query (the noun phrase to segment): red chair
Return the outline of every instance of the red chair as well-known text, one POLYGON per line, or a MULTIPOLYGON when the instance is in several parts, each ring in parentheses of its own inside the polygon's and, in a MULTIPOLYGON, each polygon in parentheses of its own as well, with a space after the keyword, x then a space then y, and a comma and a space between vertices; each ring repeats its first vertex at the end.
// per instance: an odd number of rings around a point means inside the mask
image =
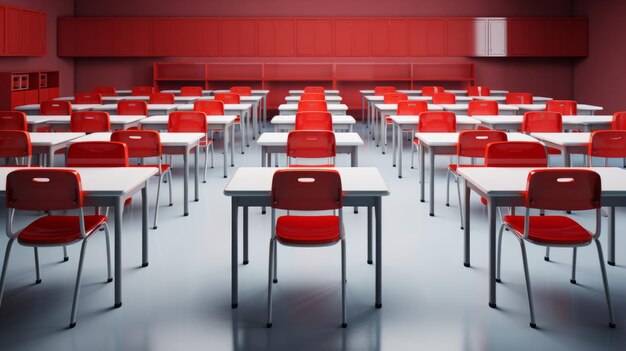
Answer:
POLYGON ((473 100, 468 103, 468 116, 493 115, 498 115, 499 113, 498 103, 494 101, 477 100, 473 100))
POLYGON ((452 93, 447 93, 443 92, 441 93, 436 93, 432 95, 432 103, 435 104, 456 104, 456 95, 452 93))
POLYGON ((505 142, 494 142, 487 145, 485 152, 485 167, 547 167, 547 156, 545 148, 540 142, 514 141, 507 141, 505 142))
POLYGON ((204 178, 203 182, 206 182, 206 177, 208 165, 208 149, 211 148, 211 167, 213 167, 213 140, 208 137, 207 117, 205 113, 200 111, 178 111, 170 113, 168 121, 168 132, 195 132, 204 134, 205 138, 200 140, 199 147, 204 149, 205 153, 204 170, 204 178))
POLYGON ((467 95, 470 96, 490 96, 490 88, 485 86, 469 86, 467 90, 467 95))
POLYGON ((324 94, 325 92, 325 88, 321 86, 308 86, 304 88, 304 93, 320 93, 324 94))
POLYGON ((112 133, 111 137, 111 141, 116 142, 121 142, 127 145, 129 158, 138 158, 142 160, 141 166, 146 167, 155 167, 160 171, 155 175, 159 177, 158 180, 153 229, 157 229, 157 224, 158 212, 160 204, 160 196, 161 184, 165 176, 168 175, 169 195, 169 206, 173 206, 172 199, 172 183, 171 168, 169 164, 165 164, 161 162, 162 152, 162 147, 159 132, 150 130, 120 130, 112 133), (146 164, 142 161, 147 158, 157 158, 158 164, 146 164))
POLYGON ((251 96, 252 94, 252 89, 251 87, 241 86, 230 87, 230 92, 233 93, 237 94, 241 96, 251 96))
POLYGON ((558 112, 564 115, 577 115, 577 102, 570 100, 550 100, 546 102, 546 111, 558 112))
MULTIPOLYGON (((240 95, 237 93, 219 93, 215 95, 214 100, 221 101, 225 104, 240 104, 240 95)), ((241 153, 244 154, 244 143, 243 126, 241 123, 241 116, 237 115, 235 119, 234 123, 239 126, 241 134, 241 153)))
POLYGON ((333 131, 333 127, 332 116, 329 112, 320 112, 315 111, 311 112, 300 112, 296 113, 294 130, 314 130, 333 131))
POLYGON ((128 149, 126 144, 120 142, 106 141, 85 141, 83 142, 77 142, 70 144, 67 150, 66 163, 66 167, 128 167, 128 149))
POLYGON ((154 88, 150 86, 136 86, 131 89, 131 95, 134 96, 150 96, 153 92, 154 94, 154 88))
POLYGON ((7 177, 6 184, 6 206, 9 212, 7 230, 8 240, 0 283, 0 303, 3 294, 11 249, 15 239, 21 245, 34 248, 35 252, 37 282, 41 282, 38 255, 38 247, 57 247, 82 242, 80 257, 73 300, 69 327, 73 328, 76 324, 76 314, 86 246, 89 238, 103 227, 106 238, 107 260, 108 275, 107 282, 112 282, 110 252, 110 242, 106 216, 98 215, 85 215, 83 208, 83 195, 80 176, 76 171, 70 170, 35 168, 12 171, 7 177), (63 210, 79 210, 79 215, 67 216, 49 215, 37 219, 20 230, 14 231, 13 222, 15 210, 40 211, 63 210))
POLYGON ((608 158, 626 158, 626 130, 596 130, 591 133, 588 148, 588 166, 592 166, 593 157, 597 157, 604 158, 604 166, 608 166, 608 158))
POLYGON ((443 93, 445 89, 441 86, 424 86, 421 88, 421 92, 422 96, 432 96, 435 94, 439 93, 443 93))
MULTIPOLYGON (((224 102, 219 100, 198 100, 194 102, 194 111, 198 111, 203 112, 208 116, 221 116, 225 115, 224 106, 224 102)), ((218 131, 225 132, 222 130, 216 129, 212 129, 208 131, 210 132, 209 138, 213 140, 213 132, 218 131)), ((239 122, 235 122, 239 127, 242 136, 243 135, 241 123, 239 118, 239 122)), ((243 154, 243 152, 243 141, 241 150, 243 154)))
POLYGON ((147 116, 148 114, 148 105, 145 101, 133 100, 120 100, 117 105, 117 115, 126 115, 147 116))
POLYGON ((325 94, 321 93, 303 93, 300 97, 301 102, 302 101, 313 100, 327 101, 326 100, 325 94))
POLYGON ((74 103, 77 104, 102 104, 102 95, 98 93, 76 93, 74 97, 74 103))
POLYGON ((299 104, 298 102, 298 107, 297 112, 307 112, 311 111, 324 112, 328 111, 326 101, 314 100, 310 101, 306 101, 300 100, 299 104))
POLYGON ((506 101, 505 99, 506 104, 532 104, 533 102, 533 95, 530 93, 507 93, 505 96, 506 101))
MULTIPOLYGON (((536 132, 557 133, 563 132, 562 121, 562 117, 560 113, 547 111, 534 111, 532 112, 525 112, 524 115, 522 125, 522 132, 528 134, 536 132)), ((557 149, 549 147, 547 149, 550 156, 562 153, 557 149)))
POLYGON ((345 254, 346 250, 343 220, 342 188, 340 174, 334 170, 290 170, 277 170, 272 179, 271 200, 272 205, 271 216, 272 224, 270 244, 269 263, 267 327, 272 327, 272 285, 277 282, 277 267, 276 256, 278 243, 288 246, 309 247, 329 246, 341 242, 342 262, 342 327, 347 327, 346 284, 346 261, 345 254), (291 215, 280 216, 276 221, 276 209, 280 210, 309 211, 338 210, 338 216, 332 215, 317 215, 313 216, 291 215))
POLYGON ((383 96, 388 93, 392 93, 396 91, 396 88, 392 86, 376 86, 374 89, 374 95, 377 96, 383 96))
POLYGON ((460 186, 458 172, 457 174, 458 167, 476 167, 473 160, 480 159, 484 159, 485 155, 485 150, 488 144, 495 142, 507 141, 507 135, 504 131, 488 130, 464 130, 459 133, 456 155, 457 157, 457 163, 448 165, 448 169, 446 183, 447 183, 446 192, 446 206, 449 206, 449 188, 451 176, 454 177, 457 187, 461 224, 461 229, 463 229, 463 211, 462 207, 460 186), (461 157, 469 158, 473 161, 470 163, 461 163, 461 157))
MULTIPOLYGON (((394 93, 388 93, 383 95, 383 103, 386 104, 397 104, 401 101, 409 100, 407 94, 402 93, 398 93, 392 92, 394 93)), ((387 132, 386 134, 386 129, 388 125, 393 123, 389 115, 383 117, 385 122, 385 129, 383 137, 383 141, 386 145, 387 141, 386 138, 387 132)))
MULTIPOLYGON (((402 100, 397 103, 397 115, 406 115, 417 116, 423 112, 428 111, 428 105, 425 101, 411 100, 402 100)), ((415 128, 407 129, 402 130, 403 133, 409 133, 413 136, 415 132, 417 127, 416 125, 415 128)), ((387 117, 386 122, 388 124, 392 124, 393 122, 390 117, 387 117)), ((397 137, 399 137, 402 144, 402 135, 397 137)), ((395 136, 395 129, 392 130, 395 136)))
POLYGON ((15 130, 26 131, 28 130, 27 119, 25 112, 15 111, 0 111, 0 130, 15 130))
POLYGON ((595 242, 597 250, 608 309, 609 315, 609 327, 615 328, 610 297, 610 293, 601 245, 599 241, 601 216, 601 178, 597 173, 590 170, 558 169, 545 169, 531 171, 528 176, 528 180, 524 198, 526 210, 524 216, 505 216, 499 232, 499 247, 497 261, 497 281, 501 281, 500 276, 501 254, 501 240, 504 228, 508 228, 513 235, 517 238, 520 244, 530 311, 530 328, 536 328, 534 309, 529 276, 525 242, 548 247, 553 246, 574 248, 574 256, 571 281, 575 283, 576 262, 575 257, 578 248, 595 242), (591 232, 569 217, 565 216, 530 216, 530 208, 545 210, 594 210, 596 223, 595 232, 591 232))
POLYGON ((174 104, 175 102, 175 98, 174 94, 168 93, 153 93, 149 95, 149 104, 174 104))
MULTIPOLYGON (((428 111, 420 113, 418 124, 418 132, 444 132, 449 133, 456 132, 456 116, 453 112, 445 111, 428 111)), ((414 168, 414 155, 419 147, 419 139, 413 138, 411 157, 411 168, 414 168)))
POLYGON ((40 103, 40 111, 41 115, 71 115, 72 111, 72 107, 70 101, 60 101, 57 100, 53 101, 45 101, 40 103))
POLYGON ((99 111, 81 111, 79 112, 72 112, 70 119, 70 132, 83 132, 88 134, 98 132, 107 132, 111 131, 109 112, 99 111))
MULTIPOLYGON (((615 130, 626 130, 626 112, 617 112, 613 114, 612 125, 612 129, 615 130)), ((0 118, 2 118, 1 115, 0 118)), ((2 114, 1 112, 0 115, 2 114)))
POLYGON ((333 167, 335 162, 336 152, 336 144, 334 132, 325 130, 294 130, 289 132, 287 142, 286 150, 288 166, 321 167, 333 167), (327 158, 331 162, 324 164, 291 164, 291 158, 299 158, 312 159, 327 158))
POLYGON ((203 96, 203 88, 198 86, 182 86, 180 90, 180 96, 189 96, 196 97, 203 96))
POLYGON ((9 165, 9 160, 13 158, 15 159, 17 165, 23 165, 27 167, 31 166, 32 148, 29 133, 21 130, 0 130, 0 158, 6 159, 5 165, 9 165), (22 158, 23 162, 18 161, 22 158))
POLYGON ((94 93, 98 93, 102 95, 100 96, 107 97, 112 97, 116 96, 116 91, 115 87, 109 86, 102 86, 100 87, 95 87, 93 90, 94 93))

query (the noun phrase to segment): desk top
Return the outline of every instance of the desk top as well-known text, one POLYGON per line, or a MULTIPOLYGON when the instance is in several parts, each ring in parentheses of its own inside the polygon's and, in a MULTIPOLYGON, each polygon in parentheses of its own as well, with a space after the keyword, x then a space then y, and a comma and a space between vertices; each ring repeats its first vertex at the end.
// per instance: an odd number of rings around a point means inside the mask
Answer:
POLYGON ((531 133, 531 136, 539 140, 549 142, 557 145, 568 146, 586 146, 589 142, 591 133, 585 133, 581 132, 579 133, 531 133))
MULTIPOLYGON (((239 104, 224 104, 224 110, 227 111, 244 111, 248 110, 252 108, 252 104, 248 103, 241 103, 239 104)), ((192 104, 184 104, 182 105, 176 105, 178 111, 193 111, 194 109, 194 105, 192 104)))
MULTIPOLYGON (((510 106, 517 106, 520 110, 525 111, 544 111, 546 107, 546 103, 535 103, 533 104, 510 104, 510 106)), ((585 111, 599 111, 603 110, 603 107, 599 106, 592 105, 586 104, 577 104, 577 109, 585 111)))
MULTIPOLYGON (((417 125, 419 121, 419 115, 391 115, 390 117, 395 124, 404 125, 417 125)), ((460 115, 456 115, 456 123, 459 124, 477 125, 481 123, 478 120, 472 117, 460 115)))
MULTIPOLYGON (((232 124, 235 120, 237 116, 231 115, 207 115, 207 124, 221 124, 225 125, 232 124)), ((139 122, 142 124, 162 124, 167 126, 169 118, 169 115, 156 115, 144 119, 139 122)))
MULTIPOLYGON (((425 132, 419 133, 419 132, 415 134, 415 137, 419 139, 420 143, 431 146, 456 146, 458 143, 458 139, 459 133, 435 133, 425 132)), ((521 133, 514 132, 512 133, 506 133, 508 141, 524 141, 539 142, 538 140, 529 135, 521 133)))
MULTIPOLYGON (((326 89, 324 92, 325 95, 337 95, 339 94, 339 90, 330 90, 326 89)), ((292 95, 300 95, 304 93, 304 90, 289 90, 289 94, 292 95)))
MULTIPOLYGON (((384 112, 389 111, 397 112, 397 104, 390 104, 378 103, 374 106, 378 109, 384 112)), ((443 111, 444 109, 441 105, 429 104, 427 104, 429 112, 430 111, 443 111)))
MULTIPOLYGON (((286 145, 289 133, 271 132, 265 132, 258 137, 257 143, 262 146, 281 146, 286 145)), ((347 133, 335 133, 336 146, 359 146, 364 144, 361 138, 358 133, 349 132, 347 133)))
MULTIPOLYGON (((443 109, 451 111, 467 111, 470 104, 466 103, 461 103, 459 104, 439 104, 443 109)), ((498 106, 499 110, 504 111, 517 111, 519 110, 518 105, 514 105, 498 104, 498 106)), ((529 105, 532 106, 538 106, 536 105, 529 105)))
MULTIPOLYGON (((296 116, 294 115, 277 115, 272 118, 270 123, 275 124, 295 124, 295 120, 296 116)), ((348 115, 332 115, 332 124, 355 124, 356 120, 352 116, 348 115)))
MULTIPOLYGON (((330 103, 327 106, 328 111, 346 111, 348 110, 348 106, 346 104, 330 103)), ((291 111, 292 110, 297 111, 298 109, 298 104, 280 104, 278 108, 279 111, 287 110, 291 111)))
MULTIPOLYGON (((205 137, 205 133, 180 133, 160 133, 160 138, 162 146, 184 146, 196 144, 197 141, 205 137)), ((97 133, 93 133, 73 140, 70 142, 100 141, 110 141, 111 136, 112 132, 101 132, 97 133)))
MULTIPOLYGON (((262 95, 253 95, 249 96, 240 96, 240 102, 251 102, 255 103, 260 101, 264 98, 263 97, 262 95)), ((204 96, 202 97, 198 97, 197 100, 214 100, 216 96, 204 96)))
MULTIPOLYGON (((84 111, 94 109, 104 105, 94 104, 72 104, 72 111, 84 111)), ((18 106, 14 109, 17 111, 39 111, 40 109, 40 104, 29 104, 27 105, 18 106)))
MULTIPOLYGON (((562 122, 569 125, 576 124, 582 125, 591 124, 611 124, 613 116, 607 115, 564 115, 562 118, 562 122)), ((484 115, 482 116, 471 116, 475 119, 486 124, 517 124, 522 125, 524 115, 484 115)))
MULTIPOLYGON (((329 95, 325 96, 325 101, 328 103, 335 102, 333 103, 338 103, 342 101, 342 97, 337 95, 329 95)), ((298 96, 287 96, 284 101, 291 102, 299 102, 301 99, 301 95, 296 95, 298 96)))
POLYGON ((56 145, 63 144, 69 141, 85 136, 85 133, 79 132, 66 132, 52 133, 44 132, 42 133, 34 132, 29 133, 31 144, 34 146, 51 146, 56 145))

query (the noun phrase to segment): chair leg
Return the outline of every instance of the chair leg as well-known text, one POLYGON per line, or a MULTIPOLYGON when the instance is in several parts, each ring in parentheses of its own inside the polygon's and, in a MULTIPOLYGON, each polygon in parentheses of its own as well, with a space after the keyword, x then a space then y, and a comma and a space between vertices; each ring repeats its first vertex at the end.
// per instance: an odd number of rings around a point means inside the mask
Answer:
POLYGON ((108 224, 105 223, 103 226, 104 227, 106 243, 107 265, 107 283, 109 283, 113 281, 112 274, 111 255, 110 244, 110 236, 108 224))
POLYGON ((6 248, 4 260, 3 264, 2 273, 0 277, 0 306, 1 306, 4 288, 5 287, 6 275, 7 270, 8 266, 11 249, 15 239, 11 238, 8 242, 6 248))
POLYGON ((456 183, 458 199, 459 209, 461 224, 460 228, 463 229, 464 229, 463 210, 463 203, 461 199, 460 179, 459 178, 458 176, 454 176, 456 177, 455 181, 456 183))
POLYGON ((67 251, 67 247, 65 246, 63 246, 63 250, 64 256, 63 261, 65 262, 69 261, 69 257, 67 251))
POLYGON ((576 284, 576 272, 577 254, 577 249, 575 246, 573 249, 572 265, 572 269, 570 283, 575 284, 576 284))
POLYGON ((244 145, 246 141, 243 139, 245 139, 243 133, 243 128, 241 123, 239 123, 239 127, 241 136, 241 154, 244 154, 244 145))
MULTIPOLYGON (((155 205, 155 210, 153 224, 153 228, 151 229, 157 229, 157 225, 158 213, 160 205, 160 194, 162 179, 163 179, 165 174, 161 173, 158 180, 157 191, 155 205)), ((170 183, 170 188, 171 186, 171 181, 170 183)))
POLYGON ((345 328, 347 327, 347 314, 346 293, 346 285, 347 281, 346 270, 346 248, 345 239, 341 239, 341 245, 342 275, 342 327, 345 328))
POLYGON ((414 169, 414 157, 416 149, 415 143, 412 142, 411 145, 411 169, 414 169))
POLYGON ((169 182, 168 180, 169 186, 169 205, 170 207, 173 206, 172 197, 172 173, 171 169, 167 171, 169 182))
POLYGON ((496 282, 501 283, 501 269, 502 241, 503 233, 505 228, 505 224, 501 224, 498 236, 497 256, 496 269, 496 282))
POLYGON ((446 177, 446 206, 448 207, 450 206, 449 201, 449 195, 450 179, 451 173, 450 169, 448 169, 446 177))
POLYGON ((530 328, 536 328, 534 309, 531 288, 526 251, 525 245, 523 239, 519 239, 522 255, 524 270, 526 285, 529 304, 530 314, 530 328))
POLYGON ((206 145, 204 151, 205 155, 204 164, 204 172, 203 183, 206 183, 207 170, 208 166, 208 154, 209 152, 208 147, 209 149, 208 145, 206 145))
POLYGON ((38 248, 34 246, 35 269, 36 271, 36 284, 40 284, 42 282, 41 278, 40 269, 39 257, 38 252, 38 248))
POLYGON ((74 291, 73 303, 72 305, 71 316, 69 328, 75 327, 76 323, 76 312, 78 301, 80 290, 80 285, 82 276, 82 272, 84 260, 85 251, 86 251, 88 239, 84 239, 82 244, 77 275, 75 288, 74 291))
POLYGON ((550 247, 546 247, 545 255, 544 256, 544 260, 546 261, 550 261, 550 247))
POLYGON ((274 256, 273 261, 274 259, 273 268, 273 283, 277 283, 278 282, 277 275, 277 242, 278 241, 274 240, 274 256))
POLYGON ((275 254, 274 250, 275 246, 275 239, 271 239, 269 246, 269 257, 268 280, 268 293, 267 316, 267 320, 266 327, 271 329, 272 325, 272 297, 273 275, 274 267, 273 269, 275 254))
POLYGON ((608 283, 604 258, 602 249, 600 241, 596 239, 594 239, 597 249, 600 265, 603 282, 607 304, 609 315, 609 325, 611 328, 615 328, 615 324, 610 296, 610 291, 608 283))
MULTIPOLYGON (((210 145, 211 149, 211 168, 214 168, 214 144, 212 141, 210 145)), ((225 151, 226 153, 226 150, 225 151)))

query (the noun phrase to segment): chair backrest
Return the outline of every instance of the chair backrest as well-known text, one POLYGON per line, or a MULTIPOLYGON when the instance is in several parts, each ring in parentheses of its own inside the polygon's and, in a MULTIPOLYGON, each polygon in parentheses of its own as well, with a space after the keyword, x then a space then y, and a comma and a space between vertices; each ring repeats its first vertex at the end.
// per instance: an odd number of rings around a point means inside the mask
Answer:
MULTIPOLYGON (((615 130, 626 130, 626 112, 616 112, 613 114, 612 125, 612 129, 615 130)), ((0 113, 1 117, 2 113, 0 113)))
POLYGON ((128 149, 125 143, 110 141, 86 141, 71 143, 67 150, 66 161, 67 167, 128 167, 128 149))
POLYGON ((374 95, 377 96, 383 96, 388 93, 392 93, 396 91, 396 88, 392 86, 376 86, 374 89, 374 95))
POLYGON ((331 169, 325 170, 318 169, 314 170, 287 169, 275 171, 272 181, 271 199, 273 208, 286 210, 315 211, 338 209, 343 206, 341 178, 339 172, 331 169))
POLYGON ((525 206, 528 208, 534 208, 550 210, 584 210, 599 209, 601 206, 601 178, 599 174, 591 170, 579 169, 543 169, 541 170, 534 170, 529 173, 527 181, 527 188, 525 194, 525 206))
POLYGON ((180 90, 180 95, 183 96, 202 96, 203 94, 203 88, 198 86, 182 86, 180 90))
POLYGON ((570 100, 550 100, 546 102, 546 111, 550 111, 562 113, 560 114, 564 115, 577 115, 577 102, 570 100))
POLYGON ((174 94, 168 93, 162 93, 158 92, 160 93, 153 93, 149 95, 149 103, 152 104, 174 104, 175 102, 175 98, 174 94))
POLYGON ((383 95, 384 103, 387 104, 397 104, 399 101, 408 100, 408 98, 407 94, 401 93, 388 93, 383 95))
POLYGON ((132 87, 131 91, 131 95, 134 96, 149 96, 154 92, 154 88, 150 86, 135 86, 137 87, 132 87))
POLYGON ((331 158, 336 156, 336 146, 335 135, 332 131, 316 130, 294 130, 289 132, 287 142, 286 152, 288 157, 299 158, 331 158))
POLYGON ((445 91, 444 87, 440 86, 424 86, 421 88, 421 92, 422 96, 432 96, 437 93, 442 93, 445 91))
POLYGON ((217 95, 216 93, 214 99, 216 100, 223 101, 224 104, 239 104, 240 102, 240 95, 236 93, 218 93, 217 95))
POLYGON ((298 107, 297 111, 299 112, 316 111, 320 111, 325 112, 328 110, 326 101, 316 100, 308 100, 304 101, 302 100, 298 102, 298 107))
POLYGON ((74 97, 74 103, 77 104, 102 104, 102 95, 98 93, 76 93, 74 97))
POLYGON ((54 100, 56 101, 45 101, 40 103, 40 113, 43 115, 71 115, 72 108, 70 101, 60 101, 54 100))
POLYGON ((320 93, 324 94, 325 92, 325 88, 322 86, 306 86, 304 89, 304 93, 320 93))
POLYGON ((495 142, 507 141, 507 135, 504 131, 490 130, 464 130, 459 133, 457 148, 457 156, 463 157, 480 158, 485 158, 485 151, 488 144, 495 142))
POLYGON ((397 115, 418 115, 423 112, 428 111, 428 105, 425 101, 409 100, 404 100, 402 101, 398 101, 397 106, 397 115))
POLYGON ((485 86, 469 86, 467 90, 467 95, 470 96, 490 96, 490 88, 485 86))
POLYGON ((80 175, 76 170, 62 169, 32 168, 26 168, 13 171, 7 175, 6 184, 6 207, 11 209, 35 211, 46 210, 67 210, 79 208, 83 206, 83 195, 80 175))
POLYGON ((591 132, 590 139, 588 146, 588 156, 591 157, 614 158, 626 158, 626 130, 599 130, 591 132))
POLYGON ((168 132, 192 132, 207 133, 207 128, 206 113, 199 111, 177 111, 169 114, 168 123, 168 132))
POLYGON ((222 116, 225 115, 224 106, 224 102, 220 100, 198 100, 194 102, 194 111, 199 111, 203 112, 207 115, 218 115, 222 116))
POLYGON ((445 111, 427 111, 419 114, 418 131, 421 132, 456 132, 456 117, 453 112, 445 111))
POLYGON ((557 132, 559 133, 563 131, 562 122, 562 116, 559 112, 543 111, 533 111, 524 113, 522 125, 522 130, 524 133, 539 132, 557 132))
POLYGON ((252 88, 247 86, 234 86, 236 87, 231 87, 230 90, 231 93, 235 93, 241 96, 251 96, 252 94, 252 88))
POLYGON ((494 142, 487 145, 485 153, 485 166, 490 167, 547 167, 547 156, 545 146, 539 142, 521 141, 503 141, 501 142, 494 142))
POLYGON ((494 101, 474 100, 468 103, 468 116, 492 115, 498 115, 499 113, 498 103, 494 101))
POLYGON ((20 111, 0 111, 0 130, 16 130, 27 131, 28 126, 27 125, 27 118, 25 113, 20 111))
POLYGON ((533 102, 533 95, 530 93, 516 92, 518 93, 512 92, 514 93, 506 93, 505 98, 506 104, 532 104, 533 102))
POLYGON ((162 146, 159 132, 151 130, 119 130, 112 133, 110 141, 126 143, 128 151, 128 157, 135 158, 158 157, 162 155, 162 146))
POLYGON ((300 96, 300 100, 304 101, 307 100, 319 100, 324 101, 327 99, 326 98, 325 94, 321 93, 304 93, 300 96))
POLYGON ((111 130, 109 113, 102 111, 81 111, 79 112, 72 112, 70 119, 70 132, 76 132, 93 133, 96 132, 108 132, 111 130))
POLYGON ((440 92, 442 93, 436 93, 432 95, 432 103, 435 104, 456 104, 456 95, 452 93, 440 92))
POLYGON ((133 115, 148 116, 148 105, 145 101, 133 100, 120 100, 117 105, 117 115, 133 115))
POLYGON ((109 86, 101 86, 99 87, 95 87, 92 92, 101 94, 101 96, 105 97, 111 97, 116 96, 116 91, 115 87, 109 86))
POLYGON ((28 157, 32 155, 32 148, 29 133, 25 131, 15 130, 0 130, 0 158, 24 157, 28 157))
POLYGON ((311 111, 313 112, 300 112, 296 113, 294 130, 316 130, 333 131, 332 115, 328 112, 311 111))

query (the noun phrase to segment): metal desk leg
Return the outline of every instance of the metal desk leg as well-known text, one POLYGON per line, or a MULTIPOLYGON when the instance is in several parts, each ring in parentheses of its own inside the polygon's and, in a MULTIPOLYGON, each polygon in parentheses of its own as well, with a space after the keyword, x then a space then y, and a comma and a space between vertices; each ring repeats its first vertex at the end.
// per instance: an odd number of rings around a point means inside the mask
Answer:
POLYGON ((429 174, 430 181, 429 188, 429 206, 430 210, 429 214, 431 217, 434 216, 434 182, 435 158, 435 154, 432 149, 429 149, 429 161, 430 165, 429 174))
MULTIPOLYGON (((199 144, 198 145, 195 149, 194 156, 194 182, 195 202, 199 202, 199 151, 200 147, 199 144)), ((204 151, 208 153, 208 148, 204 151)))
POLYGON ((115 257, 115 270, 114 274, 115 286, 115 290, 114 307, 118 308, 122 306, 122 220, 123 202, 121 198, 117 198, 114 208, 115 212, 115 241, 114 245, 115 257))
POLYGON ((420 202, 424 203, 425 201, 424 197, 425 189, 425 171, 424 167, 425 161, 425 153, 423 145, 422 145, 418 147, 419 155, 419 164, 420 170, 419 168, 420 180, 420 202))
POLYGON ((608 220, 608 264, 615 267, 615 207, 609 207, 608 220))
POLYGON ((368 256, 367 261, 368 265, 373 263, 372 256, 372 252, 373 246, 372 248, 373 234, 372 227, 373 211, 372 206, 368 206, 367 209, 367 224, 368 246, 368 256))
POLYGON ((188 216, 189 212, 188 206, 189 196, 188 192, 189 190, 189 153, 190 149, 186 149, 183 155, 184 163, 184 216, 188 216))
POLYGON ((496 308, 496 282, 495 278, 496 266, 496 227, 497 209, 494 203, 493 199, 488 199, 489 244, 489 272, 488 276, 489 282, 489 306, 492 308, 496 308))
POLYGON ((148 182, 146 181, 141 191, 142 199, 142 267, 147 267, 149 263, 148 262, 148 257, 149 253, 148 248, 148 191, 148 182))
POLYGON ((235 155, 234 151, 235 137, 234 138, 235 132, 235 127, 234 129, 235 124, 234 123, 230 125, 231 130, 230 133, 230 149, 231 163, 231 167, 234 167, 234 161, 235 155))
POLYGON ((231 308, 238 308, 238 201, 236 197, 231 198, 231 308))
POLYGON ((463 263, 465 267, 470 267, 470 199, 471 189, 465 184, 464 191, 465 195, 464 202, 464 209, 463 207, 464 215, 464 263, 463 263))
POLYGON ((381 197, 376 197, 375 205, 376 227, 376 283, 376 299, 375 308, 382 308, 382 201, 381 197))
POLYGON ((224 140, 223 169, 223 177, 227 179, 227 161, 229 138, 230 138, 228 126, 227 125, 224 129, 224 140))
POLYGON ((397 131, 396 126, 395 124, 392 124, 392 166, 395 167, 396 167, 396 157, 397 153, 396 140, 396 135, 397 131))
POLYGON ((243 209, 243 256, 244 256, 243 260, 243 264, 246 265, 249 263, 248 254, 248 233, 249 225, 248 218, 248 206, 244 206, 243 209))

